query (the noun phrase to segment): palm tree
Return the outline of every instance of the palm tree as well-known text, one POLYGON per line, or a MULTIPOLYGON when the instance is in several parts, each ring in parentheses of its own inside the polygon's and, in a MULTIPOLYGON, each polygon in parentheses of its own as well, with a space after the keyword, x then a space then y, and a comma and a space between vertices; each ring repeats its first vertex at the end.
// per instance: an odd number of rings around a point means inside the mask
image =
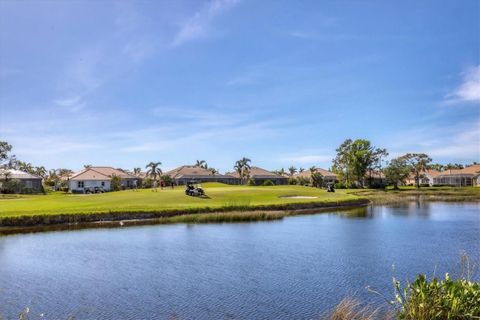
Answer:
POLYGON ((92 167, 92 165, 90 164, 85 164, 84 167, 86 169, 88 169, 92 167))
POLYGON ((195 166, 198 167, 206 169, 208 169, 208 166, 205 160, 196 160, 196 162, 195 166))
POLYGON ((160 177, 163 173, 160 167, 163 164, 160 162, 149 162, 151 163, 147 164, 145 168, 148 169, 146 173, 146 175, 152 177, 152 178, 155 182, 157 180, 157 176, 160 177))
POLYGON ((33 173, 34 170, 32 164, 24 162, 21 162, 19 165, 19 170, 29 173, 33 173))
POLYGON ((210 168, 207 170, 209 170, 211 175, 214 175, 219 173, 219 171, 214 168, 210 168))
POLYGON ((139 167, 133 169, 133 174, 135 175, 139 175, 141 172, 141 168, 137 168, 139 167))
POLYGON ((289 171, 289 175, 292 176, 297 172, 297 168, 296 168, 293 166, 292 166, 288 168, 289 171))
POLYGON ((35 167, 34 171, 33 169, 35 175, 39 176, 43 178, 47 175, 47 171, 44 166, 39 166, 41 167, 35 167))
POLYGON ((299 173, 301 173, 305 171, 305 168, 300 167, 299 169, 299 173))
POLYGON ((243 157, 243 158, 237 161, 236 162, 234 167, 235 171, 239 174, 242 183, 245 183, 248 179, 250 175, 251 166, 250 165, 251 160, 247 158, 243 157))
POLYGON ((281 176, 287 175, 286 174, 286 170, 285 172, 284 168, 280 168, 282 169, 276 171, 275 173, 276 173, 281 176))

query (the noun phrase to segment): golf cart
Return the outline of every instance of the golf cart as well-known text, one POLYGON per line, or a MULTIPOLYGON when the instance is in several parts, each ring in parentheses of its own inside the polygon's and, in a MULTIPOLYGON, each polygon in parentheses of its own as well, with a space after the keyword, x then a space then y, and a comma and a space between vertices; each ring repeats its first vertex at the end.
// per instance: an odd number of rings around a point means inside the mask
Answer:
POLYGON ((187 182, 185 192, 186 195, 198 197, 205 196, 205 192, 203 188, 202 188, 200 184, 193 180, 187 182))
POLYGON ((327 192, 335 192, 334 184, 332 183, 328 183, 327 186, 327 192))

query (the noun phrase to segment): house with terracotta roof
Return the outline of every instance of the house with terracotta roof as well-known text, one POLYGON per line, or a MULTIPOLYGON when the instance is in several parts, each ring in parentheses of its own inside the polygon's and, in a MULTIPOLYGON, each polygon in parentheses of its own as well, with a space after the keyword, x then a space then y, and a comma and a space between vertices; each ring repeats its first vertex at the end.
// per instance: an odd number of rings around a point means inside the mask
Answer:
POLYGON ((28 193, 36 193, 43 192, 42 177, 22 171, 18 170, 10 169, 0 169, 0 192, 28 193), (13 190, 7 190, 5 189, 9 181, 13 180, 19 181, 18 182, 13 190))
MULTIPOLYGON (((435 184, 434 179, 443 172, 431 169, 426 169, 428 170, 423 171, 420 176, 420 182, 419 180, 420 185, 425 185, 434 186, 435 184)), ((415 176, 412 172, 404 183, 407 185, 415 185, 415 176)))
POLYGON ((475 165, 469 166, 463 169, 449 169, 438 173, 433 179, 433 185, 439 185, 462 186, 480 186, 480 163, 475 165))
POLYGON ((127 173, 121 170, 110 167, 94 167, 92 166, 75 173, 68 178, 68 184, 70 192, 79 193, 85 193, 87 190, 91 190, 97 188, 107 191, 112 191, 111 180, 113 176, 119 176, 121 179, 122 189, 135 188, 141 185, 141 180, 140 178, 127 173))
MULTIPOLYGON (((288 177, 283 176, 269 171, 262 168, 251 166, 250 171, 249 178, 254 180, 256 185, 262 185, 265 181, 270 180, 276 185, 284 185, 288 184, 288 177)), ((240 177, 238 172, 232 172, 226 174, 234 177, 238 179, 238 183, 240 183, 240 177)))
POLYGON ((188 181, 205 182, 218 182, 228 184, 238 184, 238 178, 232 176, 227 174, 225 175, 217 173, 213 174, 212 172, 207 169, 197 166, 193 166, 185 165, 164 173, 169 176, 174 180, 177 185, 185 185, 188 181))
MULTIPOLYGON (((315 168, 316 172, 320 173, 323 177, 324 182, 325 184, 330 183, 335 183, 337 180, 337 175, 334 173, 324 169, 320 168, 315 168)), ((305 170, 305 171, 297 173, 298 174, 293 175, 293 177, 298 178, 302 178, 311 179, 311 171, 309 170, 305 170)))

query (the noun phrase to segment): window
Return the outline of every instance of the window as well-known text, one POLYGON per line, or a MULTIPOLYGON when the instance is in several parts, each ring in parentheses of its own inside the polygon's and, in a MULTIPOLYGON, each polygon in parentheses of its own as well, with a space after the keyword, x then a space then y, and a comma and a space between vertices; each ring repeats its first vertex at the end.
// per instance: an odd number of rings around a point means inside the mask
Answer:
POLYGON ((32 188, 33 186, 32 181, 27 181, 25 182, 26 188, 32 188))
POLYGON ((103 180, 101 183, 102 188, 103 187, 105 186, 105 182, 103 180))
POLYGON ((84 188, 84 181, 78 181, 77 183, 77 187, 80 188, 84 188))

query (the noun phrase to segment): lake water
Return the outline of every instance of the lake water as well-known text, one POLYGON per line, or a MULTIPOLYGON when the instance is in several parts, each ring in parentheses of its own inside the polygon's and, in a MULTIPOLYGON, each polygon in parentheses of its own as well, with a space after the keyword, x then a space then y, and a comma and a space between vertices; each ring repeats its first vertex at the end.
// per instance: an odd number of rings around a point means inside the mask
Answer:
POLYGON ((474 261, 480 261, 480 204, 411 203, 396 207, 378 206, 355 211, 291 217, 280 221, 230 224, 176 225, 158 225, 111 229, 97 229, 0 236, 0 312, 6 319, 15 318, 26 307, 30 307, 30 319, 66 319, 72 315, 77 319, 304 319, 317 318, 336 304, 344 297, 352 295, 375 303, 381 299, 364 288, 370 284, 390 297, 392 293, 392 275, 402 280, 412 279, 419 273, 443 275, 446 271, 456 274, 459 270, 460 252, 465 249, 474 261))

